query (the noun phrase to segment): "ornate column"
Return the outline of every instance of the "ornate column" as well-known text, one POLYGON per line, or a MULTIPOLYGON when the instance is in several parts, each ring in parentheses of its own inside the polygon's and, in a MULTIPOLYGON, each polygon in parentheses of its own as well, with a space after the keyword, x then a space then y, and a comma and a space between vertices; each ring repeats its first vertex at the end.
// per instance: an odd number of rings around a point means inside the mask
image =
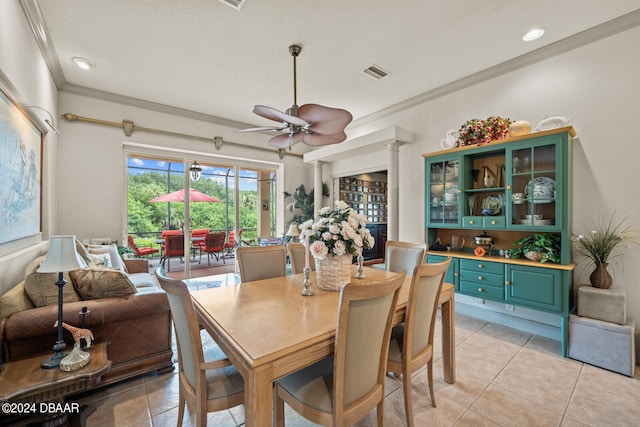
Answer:
POLYGON ((387 240, 398 240, 399 236, 399 148, 402 143, 396 140, 386 144, 388 154, 387 167, 388 165, 387 175, 387 240))
POLYGON ((322 181, 322 166, 323 162, 319 161, 313 161, 314 169, 314 222, 318 220, 319 216, 318 212, 322 207, 322 181))

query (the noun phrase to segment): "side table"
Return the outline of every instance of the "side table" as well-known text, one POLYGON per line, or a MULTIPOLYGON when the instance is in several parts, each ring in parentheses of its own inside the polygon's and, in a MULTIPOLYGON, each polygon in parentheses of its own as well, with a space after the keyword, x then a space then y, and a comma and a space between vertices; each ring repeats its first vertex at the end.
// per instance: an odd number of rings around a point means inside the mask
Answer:
POLYGON ((34 421, 29 417, 29 422, 40 422, 44 425, 62 425, 66 422, 65 418, 71 415, 79 414, 81 408, 75 403, 64 403, 64 397, 82 392, 98 383, 103 375, 111 366, 111 361, 107 359, 107 343, 94 343, 90 349, 91 359, 87 365, 77 370, 66 372, 58 368, 54 369, 41 369, 40 364, 48 355, 44 354, 24 359, 7 362, 0 366, 0 401, 2 408, 0 415, 1 425, 18 419, 22 416, 34 417, 34 421))

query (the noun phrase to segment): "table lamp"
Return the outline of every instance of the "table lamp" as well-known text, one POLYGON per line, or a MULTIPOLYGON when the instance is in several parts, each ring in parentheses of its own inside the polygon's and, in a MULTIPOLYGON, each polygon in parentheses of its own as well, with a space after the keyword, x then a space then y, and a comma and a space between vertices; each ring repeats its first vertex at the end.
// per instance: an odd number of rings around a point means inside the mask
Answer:
POLYGON ((58 280, 54 283, 58 288, 58 305, 57 340, 53 348, 54 355, 42 361, 41 367, 45 369, 50 369, 58 367, 61 359, 65 357, 63 350, 67 346, 63 340, 63 329, 62 320, 63 312, 63 288, 66 282, 63 276, 64 272, 81 269, 87 266, 77 253, 75 243, 75 235, 67 235, 65 236, 51 236, 49 250, 46 258, 42 264, 36 271, 40 273, 58 273, 58 280))
POLYGON ((286 231, 285 236, 289 237, 291 241, 296 241, 299 235, 299 229, 297 223, 292 223, 289 228, 287 232, 286 231))

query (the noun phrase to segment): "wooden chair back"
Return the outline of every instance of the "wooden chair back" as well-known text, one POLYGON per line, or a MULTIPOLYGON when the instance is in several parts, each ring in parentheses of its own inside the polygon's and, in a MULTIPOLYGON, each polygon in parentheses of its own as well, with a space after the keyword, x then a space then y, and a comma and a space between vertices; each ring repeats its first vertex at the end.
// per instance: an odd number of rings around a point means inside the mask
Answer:
MULTIPOLYGON (((287 248, 289 256, 289 260, 291 265, 293 274, 303 273, 305 265, 305 248, 302 243, 294 242, 288 242, 287 248)), ((315 271, 315 261, 314 257, 310 255, 309 258, 309 266, 312 271, 315 271)))
POLYGON ((414 243, 395 241, 391 240, 386 242, 385 269, 392 272, 399 272, 405 269, 408 275, 412 275, 416 267, 424 263, 427 249, 426 243, 414 243))
POLYGON ((239 247, 236 251, 236 255, 240 274, 242 282, 246 282, 282 276, 286 276, 286 250, 284 245, 275 245, 271 246, 261 246, 251 247, 253 246, 239 247))

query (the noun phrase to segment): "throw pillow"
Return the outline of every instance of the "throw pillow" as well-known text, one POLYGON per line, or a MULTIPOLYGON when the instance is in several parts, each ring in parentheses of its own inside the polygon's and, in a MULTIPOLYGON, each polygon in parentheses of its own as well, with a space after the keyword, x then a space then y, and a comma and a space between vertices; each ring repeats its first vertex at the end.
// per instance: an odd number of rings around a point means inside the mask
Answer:
POLYGON ((90 256, 88 249, 77 239, 76 240, 76 250, 80 256, 85 262, 87 265, 91 263, 90 256))
POLYGON ((114 297, 130 295, 136 293, 136 288, 124 272, 117 270, 109 269, 89 268, 91 269, 78 270, 70 272, 70 276, 73 283, 73 286, 82 300, 87 300, 114 297))
MULTIPOLYGON (((41 256, 30 263, 27 267, 25 271, 24 289, 32 303, 37 307, 48 306, 57 306, 58 302, 58 288, 55 284, 58 279, 58 273, 39 273, 36 271, 43 262, 46 256, 41 256)), ((68 282, 63 288, 63 302, 67 302, 80 301, 80 297, 70 283, 70 278, 67 272, 64 272, 63 278, 68 282)))
POLYGON ((126 273, 128 272, 125 264, 123 260, 118 251, 117 245, 114 243, 107 245, 88 245, 87 248, 90 254, 99 254, 108 253, 110 257, 111 267, 118 269, 126 273))
POLYGON ((25 291, 24 281, 23 281, 0 297, 0 318, 6 318, 15 313, 30 309, 35 307, 29 298, 25 291))
POLYGON ((95 254, 90 252, 90 256, 91 262, 88 267, 93 268, 112 268, 111 256, 107 253, 95 254))

